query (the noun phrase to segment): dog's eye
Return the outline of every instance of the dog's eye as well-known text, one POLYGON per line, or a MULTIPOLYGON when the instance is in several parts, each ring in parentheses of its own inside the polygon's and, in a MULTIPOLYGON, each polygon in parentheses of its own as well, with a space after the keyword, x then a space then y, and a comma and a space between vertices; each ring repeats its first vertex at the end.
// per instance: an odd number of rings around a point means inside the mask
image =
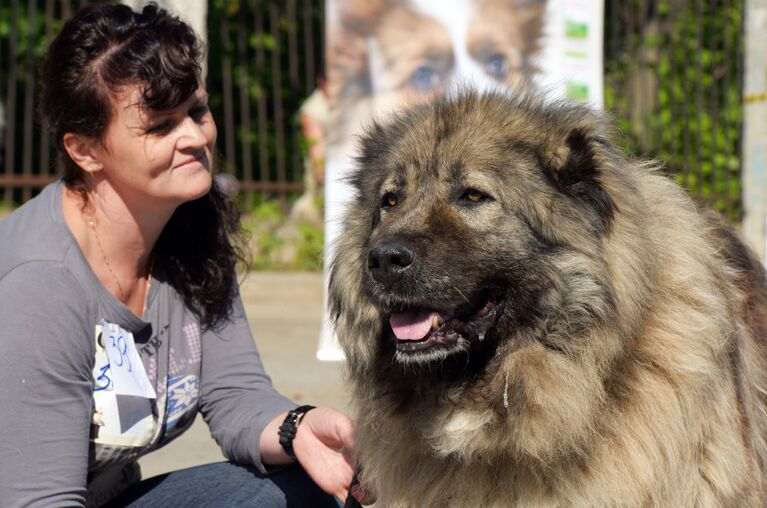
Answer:
POLYGON ((415 70, 408 79, 408 83, 410 87, 419 92, 425 92, 433 90, 440 84, 441 78, 439 71, 433 67, 426 65, 422 65, 415 70))
POLYGON ((485 64, 485 71, 493 77, 499 79, 504 78, 508 73, 508 63, 506 58, 504 55, 496 53, 496 54, 491 55, 485 64))
POLYGON ((476 189, 470 188, 465 191, 461 196, 461 201, 471 205, 480 203, 492 198, 480 191, 476 189))
POLYGON ((382 202, 382 206, 385 207, 393 207, 397 205, 398 203, 398 197, 395 193, 389 192, 384 195, 382 202))

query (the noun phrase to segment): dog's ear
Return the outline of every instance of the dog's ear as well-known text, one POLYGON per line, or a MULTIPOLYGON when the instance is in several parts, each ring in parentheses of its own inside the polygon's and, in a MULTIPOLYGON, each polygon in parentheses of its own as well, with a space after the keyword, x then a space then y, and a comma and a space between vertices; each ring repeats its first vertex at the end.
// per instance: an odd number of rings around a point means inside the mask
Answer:
POLYGON ((612 199, 600 180, 601 173, 600 162, 597 152, 608 143, 604 138, 594 133, 587 127, 574 127, 567 134, 563 142, 545 156, 545 170, 552 183, 564 194, 579 200, 590 208, 596 219, 595 223, 599 233, 608 233, 612 223, 616 207, 612 199))
MULTIPOLYGON (((358 138, 358 148, 354 160, 354 168, 342 179, 356 190, 355 202, 366 203, 365 209, 378 211, 378 207, 373 202, 379 203, 381 198, 381 189, 387 174, 387 162, 396 144, 399 140, 402 130, 395 117, 390 119, 390 123, 384 124, 374 118, 365 128, 362 134, 358 138)), ((376 212, 374 224, 379 216, 376 212)))

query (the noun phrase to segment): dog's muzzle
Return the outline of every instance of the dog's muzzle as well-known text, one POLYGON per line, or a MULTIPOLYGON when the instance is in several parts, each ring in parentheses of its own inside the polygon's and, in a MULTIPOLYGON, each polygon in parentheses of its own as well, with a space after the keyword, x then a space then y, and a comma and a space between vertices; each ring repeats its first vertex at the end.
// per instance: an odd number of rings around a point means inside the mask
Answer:
POLYGON ((375 280, 384 285, 387 289, 400 280, 413 263, 415 257, 415 253, 413 249, 401 243, 389 242, 380 244, 372 249, 368 254, 367 265, 371 275, 375 280))

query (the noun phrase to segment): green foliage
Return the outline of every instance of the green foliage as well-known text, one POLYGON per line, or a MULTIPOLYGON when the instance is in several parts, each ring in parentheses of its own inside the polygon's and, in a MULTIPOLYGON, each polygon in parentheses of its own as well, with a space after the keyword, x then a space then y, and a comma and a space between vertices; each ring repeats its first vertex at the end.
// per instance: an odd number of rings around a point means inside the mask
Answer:
POLYGON ((291 19, 288 14, 286 3, 281 0, 210 0, 208 13, 209 45, 208 88, 216 93, 211 94, 210 105, 220 126, 218 146, 226 159, 226 170, 242 180, 245 174, 246 158, 243 153, 245 147, 249 145, 252 173, 258 181, 264 168, 270 182, 278 181, 278 169, 282 163, 286 182, 301 182, 303 173, 301 135, 297 115, 302 102, 313 86, 316 76, 308 74, 306 59, 315 62, 315 74, 321 67, 323 45, 321 38, 323 2, 311 2, 309 6, 300 3, 291 19), (236 126, 232 147, 225 133, 226 112, 224 102, 228 73, 231 73, 231 109, 236 126), (245 114, 249 115, 249 125, 245 125, 241 118, 245 114), (291 41, 299 54, 290 55, 291 41), (259 126, 259 115, 263 115, 263 124, 259 126), (259 165, 265 160, 265 168, 259 165), (310 31, 304 26, 310 24, 310 31))
POLYGON ((249 243, 250 251, 252 257, 250 267, 255 270, 286 270, 317 271, 322 269, 322 260, 324 240, 323 227, 290 219, 283 202, 275 200, 266 200, 255 206, 252 211, 243 217, 243 227, 250 239, 249 243))
POLYGON ((299 230, 301 241, 299 244, 296 257, 294 262, 296 267, 301 270, 314 271, 321 270, 323 265, 324 235, 324 229, 305 223, 299 224, 299 230))
POLYGON ((282 207, 279 202, 275 200, 262 202, 252 210, 251 215, 252 220, 265 223, 278 222, 286 219, 286 215, 282 207))
MULTIPOLYGON (((30 126, 32 134, 31 147, 25 146, 26 129, 33 120, 34 111, 30 114, 27 105, 34 106, 38 68, 52 37, 60 30, 62 23, 57 11, 52 19, 46 18, 45 6, 46 2, 42 0, 30 0, 26 2, 17 2, 17 10, 7 2, 0 2, 0 99, 4 116, 0 121, 5 127, 0 133, 0 168, 11 161, 5 161, 6 151, 6 129, 14 129, 13 142, 14 160, 9 173, 21 174, 22 159, 25 149, 29 149, 30 159, 28 163, 30 167, 44 174, 48 173, 54 160, 50 152, 43 156, 40 142, 41 132, 40 125, 36 121, 30 126), (13 88, 13 104, 7 104, 13 88), (30 20, 30 7, 33 14, 30 20), (51 35, 45 36, 47 30, 51 35), (12 80, 12 68, 14 76, 12 80)), ((21 192, 12 192, 12 205, 20 204, 21 192)))
POLYGON ((739 219, 742 212, 740 201, 740 129, 742 110, 738 62, 742 55, 741 36, 743 9, 739 2, 720 5, 667 0, 658 2, 656 11, 643 20, 645 14, 637 3, 624 4, 621 12, 607 12, 608 16, 622 16, 633 20, 634 33, 624 33, 624 27, 609 18, 606 22, 606 55, 605 106, 617 115, 625 150, 660 160, 668 171, 695 196, 713 206, 733 220, 739 219), (640 100, 639 94, 651 95, 640 100), (620 37, 620 44, 610 44, 620 37))
MULTIPOLYGON (((38 60, 43 57, 50 41, 45 35, 46 18, 43 4, 39 2, 33 17, 34 23, 30 25, 27 9, 29 2, 20 2, 18 11, 14 12, 11 6, 7 4, 0 6, 0 43, 5 49, 10 47, 12 33, 11 20, 17 19, 15 38, 16 49, 14 55, 18 65, 17 72, 24 74, 27 69, 26 57, 30 49, 34 60, 38 60)), ((51 19, 51 34, 57 34, 63 22, 59 19, 51 19)), ((7 57, 7 49, 2 54, 7 57)), ((36 71, 34 62, 32 72, 36 71)))

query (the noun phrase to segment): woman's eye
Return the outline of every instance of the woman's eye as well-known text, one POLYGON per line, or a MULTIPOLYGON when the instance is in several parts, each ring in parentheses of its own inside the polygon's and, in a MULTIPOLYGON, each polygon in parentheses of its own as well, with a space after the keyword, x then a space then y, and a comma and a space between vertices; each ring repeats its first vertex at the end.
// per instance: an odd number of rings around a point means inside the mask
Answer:
POLYGON ((147 134, 160 134, 169 131, 174 124, 170 121, 162 121, 162 122, 152 125, 147 129, 147 134))
POLYGON ((202 105, 192 109, 190 112, 190 116, 196 121, 198 121, 204 117, 208 113, 209 109, 207 105, 202 105))
POLYGON ((398 196, 394 193, 390 192, 385 194, 382 201, 382 205, 385 207, 393 207, 397 205, 398 203, 398 196))

